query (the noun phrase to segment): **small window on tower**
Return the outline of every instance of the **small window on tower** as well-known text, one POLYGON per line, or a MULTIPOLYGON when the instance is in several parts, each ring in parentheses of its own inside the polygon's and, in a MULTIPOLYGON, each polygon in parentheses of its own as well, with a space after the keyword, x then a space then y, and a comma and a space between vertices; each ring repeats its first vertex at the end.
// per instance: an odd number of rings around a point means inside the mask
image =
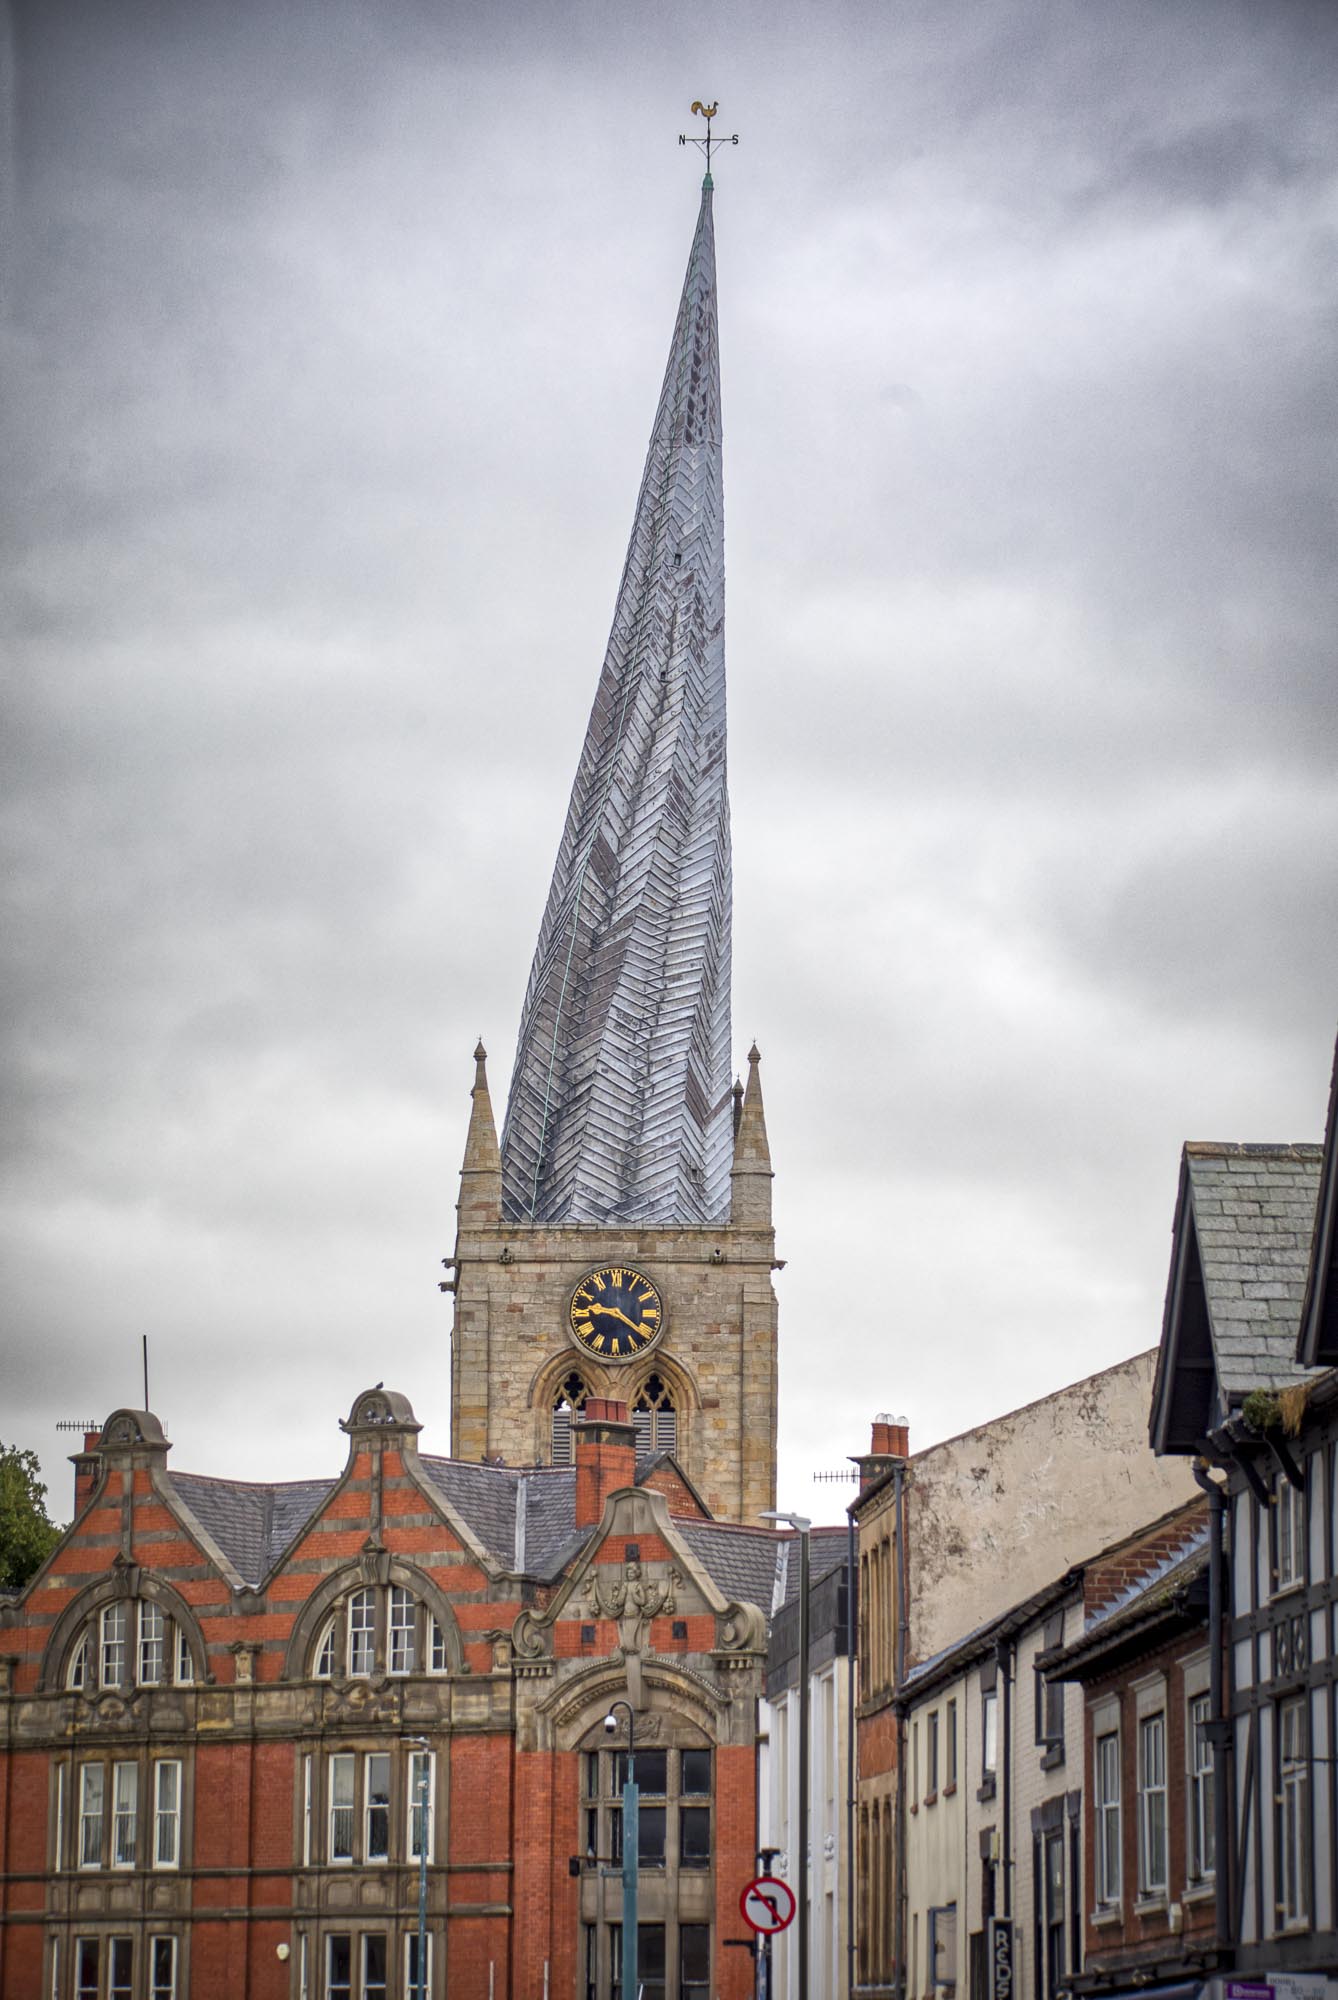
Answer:
POLYGON ((559 1386, 555 1396, 551 1422, 551 1463, 555 1466, 568 1466, 573 1463, 572 1436, 572 1423, 584 1408, 589 1392, 582 1377, 573 1371, 559 1386))
POLYGON ((646 1380, 635 1399, 633 1417, 636 1435, 636 1456, 638 1465, 642 1465, 661 1453, 675 1453, 677 1449, 677 1416, 669 1389, 658 1374, 653 1373, 646 1380))

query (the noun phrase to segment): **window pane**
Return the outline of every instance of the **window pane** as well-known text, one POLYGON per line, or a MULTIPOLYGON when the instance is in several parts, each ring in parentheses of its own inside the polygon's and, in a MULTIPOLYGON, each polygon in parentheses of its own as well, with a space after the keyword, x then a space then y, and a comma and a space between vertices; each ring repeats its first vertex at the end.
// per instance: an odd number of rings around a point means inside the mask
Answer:
POLYGON ((635 1758, 635 1773, 637 1784, 642 1795, 663 1796, 667 1793, 667 1754, 666 1750, 638 1749, 635 1758))
POLYGON ((407 1588, 393 1587, 390 1593, 390 1673, 405 1674, 414 1672, 416 1667, 416 1626, 417 1606, 413 1596, 407 1588))
POLYGON ((362 1941, 363 1966, 362 1971, 362 2000, 386 2000, 386 1969, 387 1959, 385 1935, 380 1933, 364 1933, 362 1941))
POLYGON ((101 1647, 100 1684, 105 1687, 120 1687, 125 1680, 125 1663, 127 1612, 123 1602, 104 1607, 101 1620, 101 1647))
POLYGON ((409 1844, 410 1858, 416 1860, 420 1857, 425 1823, 429 1858, 431 1860, 432 1804, 432 1752, 417 1751, 411 1754, 408 1767, 410 1839, 409 1844))
POLYGON ((324 1628, 317 1645, 314 1675, 319 1678, 328 1678, 332 1676, 334 1668, 335 1623, 332 1617, 324 1628))
POLYGON ((681 1752, 681 1792, 686 1795, 709 1795, 711 1788, 711 1753, 709 1749, 686 1749, 681 1752))
POLYGON ((355 1592, 349 1600, 348 1621, 348 1671, 351 1676, 371 1676, 374 1663, 375 1599, 371 1588, 355 1592))
POLYGON ((134 1866, 137 1825, 138 1768, 133 1763, 117 1763, 114 1767, 113 1821, 113 1866, 130 1867, 134 1866))
POLYGON ((429 1991, 432 1959, 432 1941, 430 1933, 426 1936, 424 1957, 426 1978, 420 1983, 418 1966, 419 1954, 419 1939, 416 1927, 408 1936, 406 1942, 406 2000, 426 2000, 429 1991))
POLYGON ((351 1937, 347 1934, 332 1934, 327 1937, 327 1961, 326 2000, 351 2000, 352 1966, 351 1937))
POLYGON ((141 1602, 139 1609, 140 1624, 139 1645, 139 1682, 144 1685, 156 1685, 164 1679, 165 1649, 165 1621, 160 1606, 148 1600, 141 1602))
POLYGON ((155 1764, 154 1827, 154 1865, 160 1867, 176 1866, 179 1858, 179 1827, 181 1767, 178 1760, 160 1760, 155 1764))
POLYGON ((641 1805, 638 1816, 638 1853, 641 1866, 663 1866, 665 1857, 666 1819, 666 1808, 662 1806, 649 1806, 641 1805))
POLYGON ((95 1938, 80 1938, 76 1944, 76 1990, 77 2000, 98 2000, 100 1982, 99 1977, 100 1949, 99 1940, 95 1938))
POLYGON ((115 1937, 110 1940, 108 2000, 132 2000, 133 1990, 133 1940, 127 1937, 115 1937))
POLYGON ((176 2000, 176 1939, 171 1936, 156 1936, 150 1940, 150 2000, 176 2000))
POLYGON ((643 1923, 638 1925, 638 1974, 643 1990, 643 2000, 664 2000, 664 1981, 666 1962, 666 1931, 664 1923, 643 1923))
POLYGON ((710 1926, 703 1924, 680 1925, 679 1937, 681 2000, 695 2000, 698 1992, 705 1993, 709 1985, 710 1951, 710 1926))
POLYGON ((354 1757, 350 1754, 335 1754, 329 1758, 329 1814, 330 1820, 329 1859, 333 1862, 352 1860, 354 1824, 354 1757))
POLYGON ((105 1767, 100 1764, 86 1764, 81 1767, 80 1786, 80 1867, 96 1867, 101 1865, 105 1780, 105 1767))
POLYGON ((710 1808, 706 1806, 681 1806, 680 1811, 680 1865, 685 1868, 697 1868, 710 1866, 710 1808))
POLYGON ((365 1759, 365 1838, 364 1861, 388 1859, 389 1839, 390 1759, 388 1753, 374 1753, 365 1759))

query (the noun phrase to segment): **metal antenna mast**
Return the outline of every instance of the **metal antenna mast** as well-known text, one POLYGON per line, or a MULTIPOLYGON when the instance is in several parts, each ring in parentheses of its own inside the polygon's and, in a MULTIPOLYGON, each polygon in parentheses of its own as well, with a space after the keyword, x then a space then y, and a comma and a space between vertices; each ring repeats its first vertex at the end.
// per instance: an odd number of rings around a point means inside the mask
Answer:
POLYGON ((710 121, 717 115, 718 102, 707 104, 699 100, 693 102, 691 109, 694 114, 702 116, 706 123, 705 137, 699 137, 692 134, 679 134, 679 146, 694 144, 705 154, 707 183, 711 182, 711 158, 713 149, 725 145, 737 146, 740 136, 736 133, 727 136, 715 137, 710 121))

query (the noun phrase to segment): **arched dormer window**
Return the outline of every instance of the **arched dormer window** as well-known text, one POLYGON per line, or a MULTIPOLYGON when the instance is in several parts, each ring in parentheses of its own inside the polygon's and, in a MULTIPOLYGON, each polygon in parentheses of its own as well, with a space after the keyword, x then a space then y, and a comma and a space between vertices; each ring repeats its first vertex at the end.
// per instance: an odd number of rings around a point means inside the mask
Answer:
POLYGON ((638 1467, 659 1453, 676 1453, 678 1440, 678 1418, 671 1392, 658 1374, 652 1373, 645 1381, 635 1399, 633 1410, 633 1420, 636 1432, 636 1458, 638 1467))
POLYGON ((197 1676, 191 1640, 183 1623, 148 1597, 117 1597, 83 1620, 66 1654, 62 1683, 69 1689, 89 1693, 99 1690, 192 1684, 197 1676))
POLYGON ((551 1463, 555 1466, 568 1466, 573 1463, 572 1422, 583 1411, 590 1392, 582 1376, 573 1371, 559 1383, 554 1396, 551 1425, 551 1463))
POLYGON ((317 1632, 309 1670, 314 1678, 368 1678, 378 1671, 378 1660, 384 1661, 384 1671, 393 1676, 446 1672, 449 1664, 446 1636, 438 1619, 410 1588, 398 1584, 365 1586, 352 1590, 329 1614, 317 1632))

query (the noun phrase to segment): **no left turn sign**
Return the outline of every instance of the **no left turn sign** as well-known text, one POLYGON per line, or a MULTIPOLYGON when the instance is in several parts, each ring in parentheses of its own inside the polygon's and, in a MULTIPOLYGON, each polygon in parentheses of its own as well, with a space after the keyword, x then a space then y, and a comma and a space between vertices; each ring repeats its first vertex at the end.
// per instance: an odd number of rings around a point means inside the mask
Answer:
POLYGON ((774 1935, 786 1929, 795 1917, 796 1899, 788 1884, 778 1878, 763 1876, 750 1881, 740 1897, 740 1907, 744 1920, 754 1931, 764 1935, 774 1935))

